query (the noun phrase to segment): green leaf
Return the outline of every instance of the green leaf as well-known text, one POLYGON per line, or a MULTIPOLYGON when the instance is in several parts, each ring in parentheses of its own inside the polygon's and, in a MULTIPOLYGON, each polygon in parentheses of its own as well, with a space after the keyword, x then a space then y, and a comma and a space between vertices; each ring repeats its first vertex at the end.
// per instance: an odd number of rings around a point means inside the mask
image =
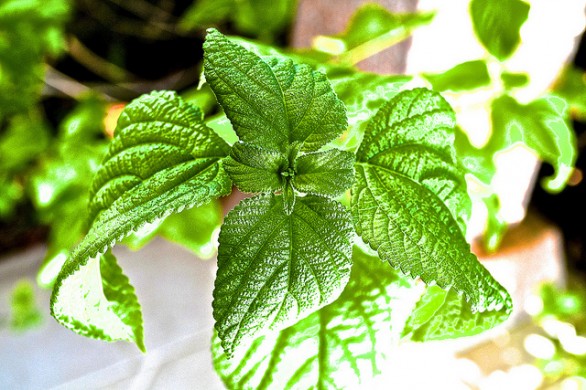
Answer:
POLYGON ((389 12, 386 8, 378 4, 369 3, 360 7, 351 18, 348 27, 344 33, 333 37, 317 37, 314 41, 314 49, 337 55, 336 62, 343 64, 353 65, 394 45, 404 40, 417 28, 430 22, 434 18, 434 13, 417 13, 401 14, 389 12))
POLYGON ((522 143, 534 151, 541 159, 554 167, 556 173, 551 177, 545 178, 542 184, 546 190, 556 193, 563 189, 572 172, 577 156, 577 148, 575 135, 572 128, 568 124, 567 104, 565 100, 553 95, 547 95, 524 106, 510 96, 504 95, 492 102, 492 135, 486 147, 494 153, 508 148, 517 143, 522 143))
POLYGON ((470 208, 463 172, 457 164, 453 148, 455 119, 453 111, 441 95, 425 89, 416 89, 400 93, 379 111, 371 121, 357 154, 356 179, 352 191, 352 209, 357 233, 377 252, 381 258, 412 277, 420 277, 426 284, 435 283, 443 288, 451 287, 464 294, 473 311, 511 310, 510 296, 491 276, 472 254, 463 234, 470 208))
POLYGON ((282 189, 285 181, 280 171, 288 166, 288 160, 280 153, 275 151, 262 149, 258 147, 239 142, 233 145, 231 153, 231 158, 226 160, 225 164, 225 168, 230 177, 239 190, 252 193, 263 192, 272 192, 282 189))
POLYGON ((27 113, 12 116, 8 123, 8 127, 4 133, 0 135, 0 171, 16 173, 23 170, 43 152, 49 147, 50 134, 47 125, 39 112, 35 110, 31 110, 27 113))
POLYGON ((377 258, 355 249, 350 280, 343 292, 337 300, 287 329, 258 338, 245 346, 231 359, 223 352, 218 337, 214 337, 212 348, 214 366, 227 387, 231 389, 340 389, 357 388, 385 369, 387 363, 385 359, 391 354, 406 319, 418 296, 410 283, 403 279, 377 258))
POLYGON ((243 201, 226 216, 219 238, 218 269, 214 290, 213 313, 216 322, 215 326, 227 355, 231 355, 243 344, 271 330, 276 331, 289 326, 336 299, 348 281, 351 264, 350 254, 352 233, 351 218, 348 211, 336 201, 313 196, 297 197, 291 214, 284 213, 283 196, 261 195, 243 201))
POLYGON ((18 281, 11 294, 11 305, 10 328, 15 331, 22 332, 38 326, 42 321, 42 315, 36 303, 34 286, 28 279, 23 279, 18 281))
POLYGON ((84 336, 109 341, 115 341, 120 340, 133 341, 144 353, 145 349, 143 340, 142 317, 140 307, 133 288, 117 263, 115 257, 108 251, 103 255, 98 255, 86 262, 86 265, 66 279, 58 280, 60 295, 68 298, 58 300, 52 304, 52 315, 56 318, 66 327, 84 336))
POLYGON ((297 0, 239 0, 235 2, 236 8, 233 10, 232 17, 238 30, 246 34, 250 34, 258 37, 264 41, 272 41, 277 33, 281 32, 290 25, 297 9, 297 0))
POLYGON ((289 60, 273 59, 268 63, 240 46, 231 42, 216 30, 210 28, 204 46, 204 72, 207 80, 242 142, 279 152, 288 156, 293 145, 298 143, 303 151, 315 151, 341 134, 348 127, 343 103, 336 97, 324 74, 313 71, 306 65, 297 65, 289 60))
POLYGON ((357 72, 353 70, 343 69, 345 70, 331 69, 328 73, 328 77, 335 92, 345 105, 347 112, 349 127, 348 131, 342 137, 342 146, 348 150, 356 150, 362 139, 366 123, 384 103, 396 95, 404 86, 408 82, 412 79, 410 76, 396 75, 380 75, 371 73, 357 72))
POLYGON ((496 171, 496 167, 493 161, 493 152, 485 148, 477 148, 472 145, 466 133, 461 128, 457 127, 455 129, 455 138, 454 145, 457 157, 462 166, 466 169, 466 173, 472 175, 487 186, 491 183, 496 171))
MULTIPOLYGON (((51 301, 52 313, 58 321, 75 330, 91 318, 77 318, 71 312, 75 291, 62 287, 82 282, 87 262, 102 253, 117 242, 146 223, 150 223, 184 209, 201 205, 230 192, 231 183, 222 166, 222 161, 229 151, 229 147, 210 129, 203 124, 203 119, 198 109, 183 102, 175 93, 162 91, 142 96, 129 104, 120 116, 115 134, 106 157, 92 184, 89 216, 93 226, 63 267, 55 284, 51 301)), ((116 337, 104 332, 103 338, 116 337)))
POLYGON ((161 221, 146 225, 138 231, 133 233, 124 239, 123 244, 134 250, 139 250, 158 235, 170 241, 177 243, 193 252, 200 259, 209 259, 216 254, 217 244, 217 237, 223 217, 222 207, 219 201, 215 200, 204 205, 190 209, 186 209, 179 213, 173 214, 161 221))
POLYGON ((488 0, 472 0, 470 4, 470 9, 474 30, 479 40, 488 51, 499 60, 504 60, 512 55, 520 42, 520 28, 527 19, 530 7, 528 4, 520 0, 502 0, 498 1, 488 0))
POLYGON ((325 151, 306 154, 299 157, 295 160, 295 174, 292 181, 293 185, 298 191, 311 194, 335 197, 344 193, 353 184, 354 166, 355 158, 353 153, 349 152, 341 151, 337 149, 332 149, 325 151))
POLYGON ((476 335, 492 328, 506 320, 508 313, 501 311, 472 312, 464 297, 453 290, 446 291, 436 286, 429 286, 414 310, 403 331, 403 336, 408 336, 414 341, 424 341, 441 340, 476 335))
POLYGON ((192 29, 196 29, 208 27, 214 24, 220 23, 229 18, 230 13, 234 11, 236 0, 198 0, 193 3, 183 14, 179 23, 179 28, 184 31, 192 29))
POLYGON ((569 66, 564 69, 560 77, 557 81, 554 90, 556 94, 565 99, 569 104, 573 114, 578 116, 578 117, 582 122, 586 117, 586 75, 584 70, 569 66))
POLYGON ((55 55, 64 48, 63 27, 69 12, 69 5, 67 0, 5 0, 0 3, 0 121, 6 116, 25 111, 39 99, 43 83, 44 69, 43 65, 45 54, 55 55))
POLYGON ((431 84, 436 91, 457 91, 470 90, 489 85, 491 81, 486 62, 482 60, 475 60, 459 64, 448 70, 439 74, 425 74, 423 75, 431 84))
POLYGON ((510 90, 514 88, 522 87, 528 84, 529 80, 529 76, 525 73, 517 73, 503 72, 501 75, 501 79, 506 90, 510 90))

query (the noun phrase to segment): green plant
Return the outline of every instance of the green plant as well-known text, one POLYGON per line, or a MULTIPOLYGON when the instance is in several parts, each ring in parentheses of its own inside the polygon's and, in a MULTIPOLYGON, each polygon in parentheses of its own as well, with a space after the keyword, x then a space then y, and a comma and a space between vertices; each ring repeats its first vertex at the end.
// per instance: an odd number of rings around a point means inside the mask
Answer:
POLYGON ((120 117, 114 139, 92 185, 90 203, 91 229, 65 264, 56 282, 51 302, 52 314, 60 323, 82 334, 107 340, 131 340, 144 350, 140 309, 134 291, 109 249, 141 226, 230 193, 233 183, 244 192, 261 193, 243 201, 226 216, 219 239, 218 267, 213 304, 219 346, 214 349, 216 367, 227 382, 246 387, 265 386, 277 380, 282 352, 299 347, 310 353, 284 382, 293 383, 306 376, 317 385, 327 383, 330 371, 343 372, 334 362, 339 358, 354 368, 354 381, 361 381, 358 366, 368 363, 374 373, 380 369, 375 362, 384 356, 374 335, 380 331, 392 337, 409 334, 418 339, 438 339, 478 333, 505 319, 512 309, 509 295, 471 255, 463 234, 470 207, 463 171, 453 149, 455 115, 441 95, 426 89, 405 90, 369 109, 371 114, 361 143, 342 150, 330 144, 347 130, 346 109, 323 74, 284 58, 260 58, 211 29, 205 42, 204 74, 239 138, 231 147, 204 124, 201 112, 172 92, 153 92, 129 104, 120 117), (421 299, 407 287, 412 284, 381 263, 378 257, 412 278, 442 287, 430 287, 421 299), (244 372, 233 355, 243 353, 258 356, 244 372), (354 230, 377 255, 367 255, 361 247, 354 230), (403 307, 403 320, 388 313, 399 302, 403 307), (412 298, 398 301, 388 297, 405 290, 412 298), (343 336, 353 328, 361 328, 360 337, 343 336), (304 342, 319 344, 315 349, 305 349, 304 342), (327 361, 324 351, 338 354, 327 361), (352 186, 350 201, 344 194, 352 186), (337 198, 350 205, 351 213, 337 198))
MULTIPOLYGON (((504 321, 512 309, 509 295, 476 260, 464 238, 470 211, 465 175, 472 175, 489 188, 482 196, 489 209, 488 246, 496 249, 505 226, 498 216, 499 198, 491 189, 495 155, 519 142, 531 148, 556 168, 556 176, 544 184, 554 192, 562 189, 575 161, 575 141, 567 124, 567 101, 579 106, 584 95, 575 84, 584 81, 571 72, 558 89, 559 96, 547 96, 524 105, 514 99, 515 92, 531 81, 529 75, 507 71, 506 61, 519 43, 519 28, 527 17, 527 4, 517 0, 503 2, 509 21, 504 24, 492 2, 473 0, 471 13, 478 37, 487 49, 487 57, 460 64, 441 74, 424 74, 420 80, 411 76, 383 76, 359 72, 353 65, 407 37, 413 29, 430 23, 434 14, 393 15, 380 6, 368 5, 358 11, 343 34, 333 37, 319 37, 311 51, 293 52, 209 31, 205 46, 205 82, 199 90, 183 98, 171 91, 152 92, 129 103, 120 117, 114 138, 110 141, 103 136, 104 102, 92 96, 85 97, 62 123, 54 140, 45 131, 34 131, 40 142, 30 145, 31 130, 45 126, 20 126, 17 118, 0 140, 0 150, 12 152, 6 161, 28 177, 17 181, 0 173, 0 215, 27 191, 43 222, 52 226, 47 255, 38 282, 54 288, 50 309, 57 320, 80 334, 106 340, 129 340, 145 350, 140 307, 135 292, 110 250, 119 241, 137 250, 158 233, 192 249, 200 257, 208 257, 222 216, 217 198, 228 195, 234 186, 253 195, 226 216, 219 238, 218 269, 213 302, 216 331, 213 342, 214 365, 230 388, 334 387, 355 385, 384 369, 384 358, 402 336, 418 342, 477 334, 504 321), (456 122, 457 115, 438 91, 450 98, 484 88, 493 89, 488 102, 492 109, 493 135, 483 148, 474 148, 456 122), (215 97, 223 111, 205 121, 203 113, 213 112, 215 97), (72 254, 71 249, 86 230, 87 234, 72 254)), ((223 1, 216 9, 217 2, 200 1, 185 16, 182 27, 186 30, 231 19, 243 31, 269 42, 292 17, 295 1, 271 2, 271 12, 259 14, 254 2, 223 1)))

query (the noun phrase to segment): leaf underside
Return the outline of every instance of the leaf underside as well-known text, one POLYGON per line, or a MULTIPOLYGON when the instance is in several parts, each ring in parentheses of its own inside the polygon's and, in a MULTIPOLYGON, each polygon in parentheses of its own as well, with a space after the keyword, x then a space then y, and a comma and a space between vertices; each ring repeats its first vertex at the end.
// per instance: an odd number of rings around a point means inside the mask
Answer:
POLYGON ((462 170, 457 164, 453 151, 455 117, 451 109, 439 94, 423 89, 401 92, 381 109, 369 124, 363 141, 357 153, 356 178, 352 191, 352 209, 357 233, 376 251, 382 259, 414 278, 419 277, 426 283, 436 283, 443 288, 451 287, 465 296, 473 312, 503 310, 507 313, 512 309, 509 295, 491 276, 472 254, 463 234, 470 207, 462 170))
POLYGON ((227 215, 220 234, 220 244, 218 256, 218 269, 214 290, 213 312, 217 331, 227 354, 231 355, 240 345, 272 330, 281 330, 336 299, 348 281, 351 266, 350 243, 352 231, 350 214, 342 205, 335 201, 320 197, 310 196, 298 198, 290 215, 284 212, 283 197, 274 195, 260 195, 243 201, 227 215))
MULTIPOLYGON (((230 192, 231 182, 222 167, 222 161, 229 151, 229 147, 211 130, 204 125, 201 113, 198 109, 185 103, 173 92, 162 91, 144 95, 128 105, 122 113, 108 153, 92 184, 90 195, 90 218, 92 224, 88 233, 64 265, 56 281, 51 300, 52 315, 65 326, 78 331, 81 325, 94 326, 93 317, 79 318, 73 312, 74 291, 62 288, 70 278, 94 278, 98 268, 85 269, 89 259, 95 259, 118 241, 137 230, 146 223, 151 223, 183 209, 198 206, 230 192)), ((112 329, 101 329, 105 333, 95 337, 131 340, 112 329)), ((77 302, 76 305, 85 306, 85 313, 92 313, 93 309, 89 303, 77 302)), ((95 319, 101 315, 96 313, 95 319)))
POLYGON ((218 336, 214 336, 212 350, 215 369, 229 389, 339 389, 354 388, 384 370, 385 358, 392 350, 410 309, 414 305, 416 295, 410 284, 378 259, 355 249, 350 280, 343 292, 337 300, 288 328, 256 339, 244 346, 230 359, 223 351, 218 336))

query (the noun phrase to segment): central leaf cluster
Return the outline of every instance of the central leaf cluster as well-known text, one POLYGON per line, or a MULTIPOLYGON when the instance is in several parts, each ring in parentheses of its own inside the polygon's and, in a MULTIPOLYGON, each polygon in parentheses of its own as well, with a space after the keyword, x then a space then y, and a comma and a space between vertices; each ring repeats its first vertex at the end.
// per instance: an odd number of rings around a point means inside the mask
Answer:
POLYGON ((210 29, 204 45, 204 70, 206 79, 231 123, 239 139, 232 147, 230 154, 223 162, 223 166, 233 182, 241 191, 260 194, 242 202, 227 215, 219 237, 218 270, 215 284, 213 305, 216 329, 228 357, 241 342, 251 341, 270 330, 281 330, 332 302, 338 297, 349 280, 351 264, 351 245, 353 230, 350 212, 334 199, 350 188, 353 182, 355 157, 353 153, 323 147, 346 131, 348 122, 344 105, 337 97, 324 74, 314 71, 308 65, 298 65, 289 60, 271 58, 266 61, 231 41, 215 30, 210 29))

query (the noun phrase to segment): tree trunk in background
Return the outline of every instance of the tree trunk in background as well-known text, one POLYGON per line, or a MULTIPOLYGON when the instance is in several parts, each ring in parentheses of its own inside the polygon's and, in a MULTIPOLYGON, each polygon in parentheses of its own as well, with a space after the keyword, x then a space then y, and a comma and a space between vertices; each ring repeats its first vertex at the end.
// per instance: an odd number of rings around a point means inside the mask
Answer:
MULTIPOLYGON (((374 1, 362 0, 299 0, 298 13, 292 31, 292 47, 305 48, 310 47, 314 36, 321 35, 336 35, 344 31, 352 14, 360 5, 371 2, 378 3, 392 12, 403 13, 416 12, 417 0, 378 0, 374 1)), ((411 37, 404 41, 378 54, 359 63, 358 67, 363 70, 383 74, 400 74, 405 72, 406 64, 406 58, 410 45, 411 37)))

